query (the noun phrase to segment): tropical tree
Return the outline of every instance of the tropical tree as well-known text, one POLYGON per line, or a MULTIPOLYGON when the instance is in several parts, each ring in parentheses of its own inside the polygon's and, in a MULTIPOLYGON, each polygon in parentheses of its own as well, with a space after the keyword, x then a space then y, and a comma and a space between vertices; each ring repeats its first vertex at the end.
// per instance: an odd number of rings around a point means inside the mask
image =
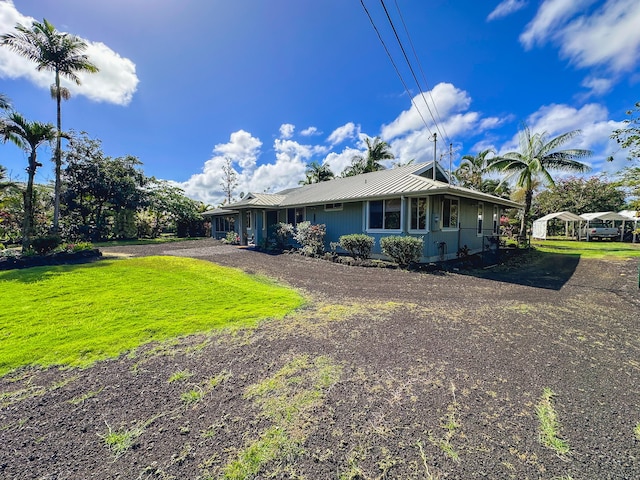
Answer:
POLYGON ((394 154, 391 152, 389 144, 378 137, 372 138, 366 136, 365 141, 367 147, 367 151, 365 155, 358 154, 353 156, 351 164, 343 173, 345 177, 382 170, 386 169, 380 162, 384 160, 391 160, 395 158, 394 154))
POLYGON ((54 26, 44 18, 42 23, 34 22, 30 28, 17 23, 15 28, 16 32, 4 34, 0 38, 0 44, 4 45, 36 63, 36 69, 40 71, 45 70, 54 72, 55 78, 50 90, 52 98, 56 99, 57 115, 57 137, 54 158, 55 164, 54 211, 53 228, 57 233, 59 226, 60 197, 61 187, 61 166, 62 162, 61 147, 62 130, 61 125, 61 100, 70 98, 70 91, 61 85, 61 77, 65 77, 78 85, 82 84, 77 73, 82 72, 96 73, 98 69, 83 53, 87 46, 85 42, 77 36, 57 31, 54 26))
POLYGON ((298 182, 301 184, 309 184, 318 183, 330 180, 336 177, 333 172, 328 165, 324 165, 314 161, 307 165, 305 173, 305 180, 298 182))
POLYGON ((555 185, 537 194, 533 202, 532 211, 536 217, 560 211, 570 211, 579 215, 587 212, 620 211, 625 205, 625 193, 621 187, 614 182, 609 182, 602 176, 595 176, 587 179, 578 177, 572 177, 556 181, 555 185))
POLYGON ((63 172, 63 181, 65 188, 63 194, 66 217, 64 224, 69 220, 69 236, 83 238, 95 241, 107 238, 131 238, 136 237, 135 215, 137 210, 143 206, 146 196, 146 187, 149 180, 140 168, 141 162, 135 157, 128 155, 123 157, 113 158, 105 156, 101 149, 101 141, 89 138, 86 134, 72 136, 66 154, 67 165, 63 172))
POLYGON ((489 160, 487 156, 491 154, 495 155, 496 151, 490 148, 482 151, 475 155, 464 155, 459 166, 454 172, 454 176, 460 183, 464 187, 469 188, 473 188, 477 190, 481 190, 483 181, 483 177, 486 173, 489 160))
POLYGON ((574 172, 587 172, 591 167, 577 160, 592 156, 592 151, 583 149, 571 149, 559 150, 563 145, 581 134, 580 130, 570 131, 553 138, 549 139, 547 132, 532 134, 529 128, 525 125, 519 133, 519 151, 509 152, 491 160, 488 167, 488 171, 498 171, 505 175, 503 182, 514 179, 516 187, 523 190, 524 196, 524 206, 520 229, 521 235, 525 234, 529 220, 534 190, 535 182, 539 181, 546 185, 551 186, 555 184, 550 171, 555 170, 574 172))
POLYGON ((629 150, 629 160, 636 160, 640 159, 640 102, 637 102, 634 109, 626 112, 631 118, 624 120, 626 127, 624 128, 614 130, 611 136, 622 148, 629 150))
POLYGON ((28 121, 17 112, 13 112, 3 121, 0 127, 0 135, 6 141, 11 141, 19 147, 26 151, 28 155, 28 163, 27 172, 28 176, 27 185, 24 195, 24 215, 22 237, 22 246, 25 250, 30 246, 33 235, 34 215, 34 180, 36 171, 42 164, 37 161, 37 150, 42 144, 52 141, 58 136, 54 126, 48 123, 34 122, 28 121))

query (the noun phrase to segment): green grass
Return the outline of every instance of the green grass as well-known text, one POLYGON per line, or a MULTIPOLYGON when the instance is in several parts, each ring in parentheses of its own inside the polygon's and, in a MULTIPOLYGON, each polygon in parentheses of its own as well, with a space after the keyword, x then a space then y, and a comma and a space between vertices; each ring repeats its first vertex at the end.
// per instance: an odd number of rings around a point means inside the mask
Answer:
POLYGON ((536 406, 536 412, 539 422, 540 440, 543 445, 554 450, 560 455, 565 455, 569 453, 569 446, 567 442, 558 437, 560 425, 557 419, 557 414, 555 411, 552 401, 555 394, 550 388, 544 388, 539 402, 536 406))
POLYGON ((97 360, 115 357, 146 343, 214 329, 249 327, 266 318, 280 318, 303 304, 304 299, 296 292, 261 278, 247 275, 239 270, 221 267, 205 261, 172 257, 146 257, 126 260, 106 260, 91 264, 33 268, 0 273, 0 311, 2 315, 0 326, 0 376, 20 366, 86 366, 97 360))
POLYGON ((640 244, 635 244, 616 241, 595 241, 591 242, 581 241, 559 240, 532 240, 532 245, 541 252, 579 255, 586 258, 604 258, 608 257, 625 258, 629 258, 640 257, 640 244))

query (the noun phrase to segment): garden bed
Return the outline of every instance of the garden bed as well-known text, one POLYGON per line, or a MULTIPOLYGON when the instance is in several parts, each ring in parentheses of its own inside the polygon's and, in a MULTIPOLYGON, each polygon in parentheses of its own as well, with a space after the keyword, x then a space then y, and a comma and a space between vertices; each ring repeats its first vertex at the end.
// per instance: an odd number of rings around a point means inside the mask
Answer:
POLYGON ((18 256, 12 257, 0 257, 0 271, 15 269, 19 269, 40 266, 47 266, 67 264, 77 264, 90 262, 100 258, 103 254, 97 249, 89 249, 75 252, 58 252, 46 255, 38 255, 23 257, 18 256))

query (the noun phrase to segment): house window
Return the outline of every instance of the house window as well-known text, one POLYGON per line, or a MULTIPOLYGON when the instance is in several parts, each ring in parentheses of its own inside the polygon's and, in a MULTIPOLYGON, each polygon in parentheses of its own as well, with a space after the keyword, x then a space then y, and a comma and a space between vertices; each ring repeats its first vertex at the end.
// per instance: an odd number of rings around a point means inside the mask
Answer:
POLYGON ((410 198, 410 230, 427 230, 427 215, 428 201, 427 197, 421 197, 417 198, 410 198))
POLYGON ((481 236, 483 232, 483 217, 484 207, 483 203, 479 202, 478 204, 477 217, 477 236, 481 236))
POLYGON ((369 202, 368 229, 400 230, 401 220, 401 198, 394 198, 396 199, 378 200, 369 202))
POLYGON ((325 204, 324 209, 326 211, 339 211, 343 210, 343 204, 341 203, 332 203, 328 204, 325 204))
POLYGON ((287 209, 287 223, 295 226, 296 225, 304 221, 304 208, 291 208, 287 209))
POLYGON ((246 213, 246 227, 247 229, 251 229, 252 227, 251 219, 252 219, 251 213, 252 212, 248 211, 246 213))
POLYGON ((222 217, 215 217, 215 231, 220 232, 227 232, 234 231, 234 227, 235 221, 234 217, 230 216, 226 216, 222 217))
POLYGON ((496 204, 493 208, 493 234, 498 236, 499 232, 499 208, 496 204))
POLYGON ((459 204, 459 200, 456 198, 451 198, 445 197, 443 200, 442 223, 442 228, 447 229, 458 229, 459 204))

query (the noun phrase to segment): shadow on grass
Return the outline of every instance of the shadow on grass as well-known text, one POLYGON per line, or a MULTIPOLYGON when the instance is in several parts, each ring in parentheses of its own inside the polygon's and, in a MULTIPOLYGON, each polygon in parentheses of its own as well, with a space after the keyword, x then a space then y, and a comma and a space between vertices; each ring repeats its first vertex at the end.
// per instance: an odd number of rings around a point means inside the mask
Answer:
POLYGON ((580 259, 580 254, 550 253, 530 250, 506 261, 505 263, 492 267, 458 272, 462 274, 507 283, 554 290, 559 290, 574 274, 580 259))
POLYGON ((23 283, 35 283, 57 275, 64 274, 83 268, 99 268, 109 265, 102 261, 101 257, 80 260, 64 264, 60 264, 39 266, 9 270, 0 273, 0 282, 9 281, 15 281, 23 283))

